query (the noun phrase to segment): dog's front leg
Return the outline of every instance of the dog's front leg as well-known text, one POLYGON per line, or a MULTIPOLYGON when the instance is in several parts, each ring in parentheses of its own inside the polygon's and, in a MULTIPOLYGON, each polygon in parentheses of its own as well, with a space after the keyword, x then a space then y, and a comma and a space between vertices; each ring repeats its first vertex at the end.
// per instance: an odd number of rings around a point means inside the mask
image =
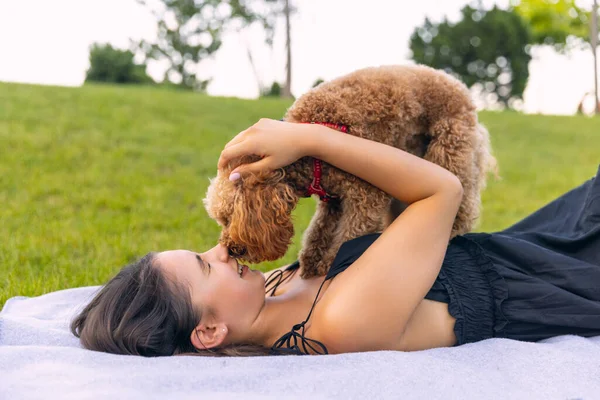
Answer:
POLYGON ((338 201, 325 202, 320 201, 308 227, 304 233, 302 249, 299 254, 299 260, 302 272, 301 276, 305 279, 318 276, 322 276, 326 274, 333 259, 330 256, 332 246, 334 245, 335 235, 341 216, 341 207, 338 201))
POLYGON ((396 199, 391 199, 388 212, 384 218, 384 227, 388 227, 401 213, 405 211, 408 205, 396 199))
POLYGON ((474 125, 468 114, 460 118, 447 118, 432 125, 431 130, 432 139, 423 158, 448 170, 458 177, 462 184, 464 192, 452 229, 451 238, 471 231, 479 216, 481 200, 481 191, 484 185, 489 163, 492 158, 477 125, 474 125))
POLYGON ((390 204, 392 199, 386 193, 371 186, 366 186, 364 191, 356 190, 355 196, 344 200, 343 211, 335 235, 339 243, 336 247, 335 254, 343 242, 368 234, 380 232, 387 227, 387 218, 390 212, 390 204))
MULTIPOLYGON (((313 260, 318 276, 325 275, 329 269, 338 252, 341 245, 346 241, 371 233, 381 232, 385 227, 385 221, 390 205, 390 198, 387 194, 365 183, 363 189, 360 184, 356 184, 350 194, 346 195, 341 204, 341 208, 335 225, 329 224, 329 220, 325 221, 329 229, 335 228, 334 232, 315 232, 315 237, 322 235, 318 240, 323 240, 327 242, 328 246, 317 247, 321 258, 313 260)), ((313 248, 306 247, 310 252, 313 248)))

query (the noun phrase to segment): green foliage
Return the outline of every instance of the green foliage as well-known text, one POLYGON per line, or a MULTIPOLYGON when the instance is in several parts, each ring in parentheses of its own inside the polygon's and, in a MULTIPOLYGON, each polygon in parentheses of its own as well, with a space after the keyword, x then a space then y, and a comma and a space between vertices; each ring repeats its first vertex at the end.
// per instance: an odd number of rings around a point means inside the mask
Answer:
MULTIPOLYGON (((237 11, 237 15, 242 16, 245 23, 244 27, 258 22, 262 27, 265 33, 265 40, 268 45, 272 47, 277 20, 285 15, 285 0, 260 0, 256 1, 248 0, 237 0, 234 7, 237 11)), ((291 4, 292 0, 289 0, 290 15, 296 14, 297 9, 291 4)))
POLYGON ((532 43, 539 44, 553 45, 556 50, 563 50, 570 47, 576 43, 568 39, 572 37, 588 40, 589 36, 589 26, 590 12, 583 9, 577 5, 577 1, 573 0, 512 0, 511 5, 517 13, 525 19, 531 27, 533 36, 532 43))
POLYGON ((314 88, 321 84, 325 82, 322 78, 317 78, 319 79, 316 79, 312 86, 314 88))
MULTIPOLYGON (((220 37, 223 23, 222 18, 212 18, 217 13, 216 9, 220 2, 215 0, 202 0, 197 2, 193 0, 161 0, 162 10, 152 10, 157 21, 157 40, 153 43, 142 41, 137 45, 139 50, 149 59, 164 61, 168 62, 168 68, 165 74, 165 81, 177 84, 184 89, 204 91, 210 81, 197 79, 196 68, 199 61, 212 55, 221 45, 220 37)), ((137 0, 141 4, 146 5, 146 0, 137 0)))
POLYGON ((277 82, 273 82, 270 88, 266 90, 261 93, 261 97, 281 97, 282 89, 282 88, 281 84, 277 82))
POLYGON ((134 54, 130 51, 113 48, 110 44, 103 44, 95 43, 91 46, 89 56, 90 66, 86 74, 85 82, 99 82, 123 84, 129 83, 140 84, 155 83, 146 73, 146 64, 137 65, 134 61, 134 54))
POLYGON ((529 76, 528 65, 531 57, 525 47, 531 42, 530 30, 521 17, 514 12, 500 9, 496 7, 484 13, 467 5, 462 10, 462 19, 456 25, 446 21, 436 24, 426 19, 423 25, 415 29, 410 40, 410 48, 415 62, 446 71, 458 77, 469 87, 480 84, 483 92, 496 101, 512 107, 512 101, 522 97, 529 76))
MULTIPOLYGON (((291 103, 286 100, 265 98, 257 101, 213 97, 150 87, 99 86, 91 84, 78 88, 63 88, 0 83, 0 216, 0 307, 11 296, 33 296, 70 287, 103 284, 125 264, 150 251, 185 248, 201 251, 215 245, 219 232, 219 226, 207 216, 202 201, 222 148, 230 139, 262 117, 280 118, 291 103)), ((550 117, 488 112, 479 116, 489 128, 502 179, 490 181, 483 197, 483 212, 480 230, 489 231, 506 227, 594 174, 598 164, 600 120, 583 117, 550 117)), ((283 259, 259 265, 265 270, 294 261, 301 244, 301 237, 315 209, 315 199, 303 199, 294 212, 296 231, 293 245, 283 259)))
MULTIPOLYGON (((158 9, 150 8, 157 22, 157 38, 154 42, 142 41, 135 45, 136 49, 150 59, 166 62, 168 66, 164 79, 185 89, 204 92, 210 82, 210 78, 202 79, 197 75, 199 62, 211 57, 222 45, 221 38, 225 29, 229 27, 236 27, 240 29, 257 22, 261 24, 267 33, 267 40, 272 42, 275 21, 277 14, 279 0, 262 0, 258 2, 251 0, 157 0, 160 5, 158 9)), ((136 0, 141 4, 147 6, 147 0, 136 0)))

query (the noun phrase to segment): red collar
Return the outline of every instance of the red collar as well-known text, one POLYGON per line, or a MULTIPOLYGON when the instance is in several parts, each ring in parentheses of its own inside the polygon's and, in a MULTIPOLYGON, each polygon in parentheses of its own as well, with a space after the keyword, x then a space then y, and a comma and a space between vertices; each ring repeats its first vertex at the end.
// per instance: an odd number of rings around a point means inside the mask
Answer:
MULTIPOLYGON (((320 183, 322 174, 322 161, 313 157, 313 179, 306 192, 306 196, 309 197, 314 194, 318 195, 321 201, 327 202, 338 197, 336 196, 327 194, 327 193, 322 187, 320 183)), ((333 129, 335 129, 344 133, 348 133, 348 127, 344 125, 324 122, 310 122, 313 123, 323 125, 333 129)))

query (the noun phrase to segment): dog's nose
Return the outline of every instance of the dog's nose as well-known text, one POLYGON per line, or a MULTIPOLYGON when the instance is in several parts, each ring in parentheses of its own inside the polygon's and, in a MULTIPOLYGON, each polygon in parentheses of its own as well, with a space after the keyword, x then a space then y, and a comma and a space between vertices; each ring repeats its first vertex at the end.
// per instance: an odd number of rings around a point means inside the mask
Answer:
POLYGON ((246 253, 246 250, 242 248, 236 247, 230 247, 229 249, 228 247, 228 252, 229 256, 234 258, 238 258, 242 256, 246 253))

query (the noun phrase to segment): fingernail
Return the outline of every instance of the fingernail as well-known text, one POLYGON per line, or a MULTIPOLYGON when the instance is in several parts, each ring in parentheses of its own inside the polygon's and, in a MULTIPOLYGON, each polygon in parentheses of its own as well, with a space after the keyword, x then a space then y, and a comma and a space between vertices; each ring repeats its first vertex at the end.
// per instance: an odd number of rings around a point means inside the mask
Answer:
POLYGON ((237 172, 233 172, 235 173, 230 174, 229 179, 230 181, 234 181, 240 178, 241 175, 237 172))

